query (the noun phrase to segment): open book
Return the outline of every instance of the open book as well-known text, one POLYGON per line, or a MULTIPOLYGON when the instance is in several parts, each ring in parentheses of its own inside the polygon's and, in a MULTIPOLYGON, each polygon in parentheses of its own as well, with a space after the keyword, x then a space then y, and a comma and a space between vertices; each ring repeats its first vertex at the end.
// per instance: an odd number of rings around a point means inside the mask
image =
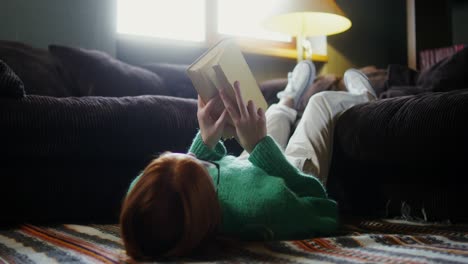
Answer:
MULTIPOLYGON (((240 49, 233 39, 226 39, 219 42, 201 56, 187 69, 187 73, 202 100, 206 103, 213 97, 218 94, 218 89, 226 89, 226 94, 235 101, 235 96, 233 88, 234 81, 239 81, 241 90, 242 96, 246 104, 251 99, 257 107, 266 110, 268 106, 266 101, 251 71, 244 58, 240 49)), ((215 109, 216 114, 221 114, 224 109, 224 105, 218 105, 215 109)))

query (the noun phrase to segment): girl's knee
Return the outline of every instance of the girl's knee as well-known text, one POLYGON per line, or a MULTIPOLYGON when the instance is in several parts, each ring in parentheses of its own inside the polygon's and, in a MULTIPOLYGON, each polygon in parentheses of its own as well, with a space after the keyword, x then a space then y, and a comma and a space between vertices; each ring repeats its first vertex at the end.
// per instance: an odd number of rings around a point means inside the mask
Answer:
POLYGON ((324 91, 317 93, 312 96, 309 100, 308 103, 309 105, 312 104, 314 105, 323 103, 327 98, 329 95, 330 91, 324 91))
POLYGON ((309 104, 329 104, 335 102, 339 102, 346 99, 347 98, 352 95, 346 92, 338 91, 322 91, 312 96, 309 101, 309 104))

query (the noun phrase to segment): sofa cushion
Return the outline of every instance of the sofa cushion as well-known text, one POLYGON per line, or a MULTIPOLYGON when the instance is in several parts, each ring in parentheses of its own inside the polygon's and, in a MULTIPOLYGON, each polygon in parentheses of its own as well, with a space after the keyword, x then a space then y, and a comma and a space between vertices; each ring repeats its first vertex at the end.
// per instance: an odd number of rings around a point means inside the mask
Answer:
POLYGON ((468 46, 455 54, 440 61, 421 73, 416 83, 421 86, 424 90, 429 91, 441 92, 468 88, 468 46))
POLYGON ((57 98, 46 96, 27 96, 21 100, 10 98, 0 98, 0 121, 3 140, 0 150, 0 162, 2 185, 0 193, 0 207, 2 211, 0 222, 35 222, 39 221, 56 222, 100 221, 117 222, 121 203, 130 183, 153 158, 165 151, 186 152, 192 141, 198 126, 196 114, 197 108, 196 100, 162 96, 106 97, 79 97, 57 98))
POLYGON ((388 89, 380 94, 379 99, 383 99, 397 97, 420 94, 424 92, 420 86, 402 85, 400 86, 392 86, 388 89))
POLYGON ((0 157, 13 157, 38 156, 53 159, 59 157, 84 157, 98 160, 107 159, 128 159, 148 157, 156 151, 175 150, 179 151, 184 150, 189 146, 196 132, 197 123, 196 114, 197 107, 196 100, 163 96, 107 97, 78 97, 58 98, 43 96, 27 96, 21 101, 4 98, 0 101, 0 120, 3 136, 9 139, 22 139, 5 142, 0 150, 0 157))
POLYGON ((66 71, 70 74, 77 85, 80 96, 106 96, 115 97, 145 95, 168 95, 169 91, 164 87, 163 82, 160 76, 145 69, 139 67, 133 66, 118 60, 103 52, 95 50, 91 50, 57 45, 49 45, 49 50, 51 54, 62 62, 66 71))
POLYGON ((21 98, 25 96, 24 88, 24 84, 19 78, 11 69, 7 64, 0 60, 0 96, 3 97, 21 98))
POLYGON ((0 59, 4 61, 18 76, 22 80, 26 94, 31 95, 41 95, 58 97, 75 96, 79 94, 74 88, 70 79, 66 72, 64 72, 60 62, 50 55, 48 51, 42 49, 34 48, 28 45, 22 43, 11 41, 0 41, 0 59))

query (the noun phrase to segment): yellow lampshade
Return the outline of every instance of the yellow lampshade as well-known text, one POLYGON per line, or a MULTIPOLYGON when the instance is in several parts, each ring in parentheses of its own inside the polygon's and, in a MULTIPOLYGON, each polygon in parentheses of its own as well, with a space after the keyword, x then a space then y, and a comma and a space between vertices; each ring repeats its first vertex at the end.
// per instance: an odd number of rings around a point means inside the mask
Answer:
POLYGON ((351 27, 351 21, 346 17, 344 13, 339 7, 334 0, 275 0, 275 10, 271 16, 264 21, 263 26, 271 31, 275 31, 294 36, 300 35, 305 36, 331 35, 343 32, 351 27))

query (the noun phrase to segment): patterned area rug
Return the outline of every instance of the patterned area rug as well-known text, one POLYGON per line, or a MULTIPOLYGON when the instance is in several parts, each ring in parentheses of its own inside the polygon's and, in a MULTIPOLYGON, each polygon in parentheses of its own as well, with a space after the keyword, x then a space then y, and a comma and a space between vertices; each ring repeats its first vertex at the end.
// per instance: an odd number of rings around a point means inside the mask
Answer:
MULTIPOLYGON (((195 261, 233 263, 245 262, 308 263, 468 263, 468 225, 423 225, 386 220, 388 221, 363 221, 345 225, 338 236, 334 237, 295 241, 279 241, 259 243, 236 243, 225 246, 206 256, 193 259, 180 260, 180 262, 191 262, 195 261)), ((0 230, 0 263, 124 263, 129 262, 123 249, 119 234, 118 225, 73 225, 37 226, 25 224, 14 228, 0 230)))

